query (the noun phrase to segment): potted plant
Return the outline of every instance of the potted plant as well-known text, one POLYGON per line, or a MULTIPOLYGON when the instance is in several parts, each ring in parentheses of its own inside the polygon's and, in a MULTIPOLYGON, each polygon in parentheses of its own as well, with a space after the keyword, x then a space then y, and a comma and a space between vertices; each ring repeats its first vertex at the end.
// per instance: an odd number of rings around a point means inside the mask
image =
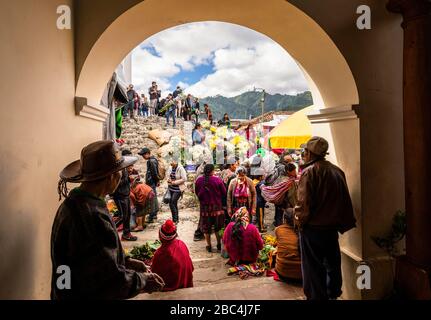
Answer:
POLYGON ((406 213, 400 210, 393 216, 391 230, 386 237, 372 237, 373 241, 375 242, 377 246, 385 250, 391 257, 395 257, 402 254, 404 252, 400 252, 400 248, 396 245, 400 243, 400 241, 404 239, 406 232, 407 225, 406 222, 406 213))
MULTIPOLYGON (((395 279, 396 265, 397 261, 396 257, 398 257, 405 254, 405 248, 403 240, 405 238, 407 226, 406 219, 406 212, 399 210, 393 215, 391 230, 386 237, 371 237, 377 246, 385 250, 392 259, 392 275, 395 279)), ((398 295, 395 287, 386 299, 396 299, 398 295)))

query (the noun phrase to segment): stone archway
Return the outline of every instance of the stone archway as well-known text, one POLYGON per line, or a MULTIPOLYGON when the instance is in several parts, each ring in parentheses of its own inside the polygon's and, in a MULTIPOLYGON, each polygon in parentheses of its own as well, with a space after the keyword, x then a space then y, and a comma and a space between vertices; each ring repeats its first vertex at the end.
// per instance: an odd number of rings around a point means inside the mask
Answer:
POLYGON ((344 290, 346 298, 361 298, 360 291, 355 287, 356 279, 355 275, 356 267, 362 260, 361 195, 360 148, 359 121, 351 106, 359 104, 359 96, 354 77, 345 59, 333 41, 317 23, 303 12, 285 0, 250 0, 245 7, 244 2, 224 0, 213 2, 185 0, 178 6, 176 0, 148 0, 139 3, 114 20, 89 48, 88 52, 80 53, 86 57, 84 61, 77 63, 76 105, 77 113, 97 120, 103 119, 105 111, 98 102, 114 69, 129 52, 145 39, 163 30, 186 23, 202 21, 221 21, 241 25, 267 35, 283 47, 300 65, 309 83, 317 111, 309 116, 312 121, 314 134, 325 136, 330 142, 331 160, 338 164, 345 170, 358 220, 358 228, 342 237, 343 267, 346 285, 344 290), (163 15, 153 14, 162 11, 163 15), (175 8, 175 10, 166 10, 166 8, 175 8))
POLYGON ((87 98, 89 103, 97 104, 114 69, 129 52, 145 39, 163 30, 182 24, 200 21, 221 21, 241 25, 265 34, 281 45, 302 67, 306 71, 314 99, 320 107, 330 108, 358 104, 359 100, 357 88, 351 71, 340 51, 321 27, 304 13, 288 2, 280 0, 272 0, 268 1, 256 0, 248 1, 246 8, 242 2, 233 2, 226 0, 208 3, 186 0, 179 6, 172 0, 159 1, 150 0, 140 3, 128 10, 115 20, 96 41, 86 54, 86 58, 82 65, 77 66, 77 81, 76 96, 87 98), (161 17, 153 12, 164 12, 161 17), (164 10, 175 6, 175 10, 164 10))

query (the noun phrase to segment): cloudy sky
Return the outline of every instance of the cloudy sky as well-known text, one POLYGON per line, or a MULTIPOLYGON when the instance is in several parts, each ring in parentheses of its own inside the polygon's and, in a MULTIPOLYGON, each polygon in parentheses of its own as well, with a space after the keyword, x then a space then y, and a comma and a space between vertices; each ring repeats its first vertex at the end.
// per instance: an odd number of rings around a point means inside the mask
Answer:
POLYGON ((180 26, 163 31, 149 38, 133 51, 133 82, 138 90, 145 93, 153 80, 157 81, 164 95, 173 91, 178 84, 187 92, 201 98, 220 94, 227 97, 235 96, 255 88, 265 88, 269 93, 294 94, 308 90, 308 86, 302 73, 292 57, 278 44, 264 35, 247 28, 232 24, 217 22, 200 22, 180 26))

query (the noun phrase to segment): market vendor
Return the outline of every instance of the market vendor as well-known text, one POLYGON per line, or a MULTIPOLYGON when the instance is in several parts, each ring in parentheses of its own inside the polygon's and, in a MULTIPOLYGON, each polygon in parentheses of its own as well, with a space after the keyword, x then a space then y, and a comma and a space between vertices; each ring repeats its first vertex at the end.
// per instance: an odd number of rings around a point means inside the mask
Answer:
POLYGON ((255 263, 259 255, 259 251, 263 249, 263 241, 256 226, 250 223, 250 216, 246 207, 241 207, 234 215, 231 223, 227 226, 223 236, 223 242, 226 250, 229 256, 229 260, 228 263, 232 265, 247 264, 255 263))
POLYGON ((293 211, 287 210, 284 215, 283 224, 276 228, 275 232, 277 243, 277 252, 275 270, 280 279, 281 280, 286 282, 290 280, 302 280, 301 262, 298 232, 294 229, 293 215, 293 211))
POLYGON ((149 213, 154 211, 154 206, 156 205, 155 198, 156 197, 152 188, 141 181, 139 175, 135 175, 130 177, 131 182, 130 199, 132 204, 136 210, 136 222, 137 226, 131 232, 139 232, 143 231, 146 227, 145 222, 145 218, 149 213))
POLYGON ((159 233, 159 237, 162 244, 160 248, 155 252, 152 263, 152 270, 163 278, 166 284, 163 291, 172 291, 183 288, 193 287, 193 273, 194 267, 187 246, 182 240, 178 239, 177 229, 176 226, 172 220, 167 220, 160 229, 159 233))
POLYGON ((100 299, 129 299, 143 292, 151 293, 162 289, 164 285, 163 279, 156 274, 148 273, 144 263, 133 259, 126 259, 119 237, 106 205, 105 196, 114 192, 119 184, 122 176, 122 170, 136 162, 137 158, 121 155, 117 144, 111 141, 101 141, 90 144, 81 151, 81 159, 69 164, 60 174, 61 179, 58 186, 59 195, 66 197, 56 215, 52 229, 51 242, 52 275, 51 292, 51 298, 55 300, 100 299), (66 182, 81 183, 80 187, 73 189, 69 195, 66 182), (70 282, 70 286, 63 284, 70 282))

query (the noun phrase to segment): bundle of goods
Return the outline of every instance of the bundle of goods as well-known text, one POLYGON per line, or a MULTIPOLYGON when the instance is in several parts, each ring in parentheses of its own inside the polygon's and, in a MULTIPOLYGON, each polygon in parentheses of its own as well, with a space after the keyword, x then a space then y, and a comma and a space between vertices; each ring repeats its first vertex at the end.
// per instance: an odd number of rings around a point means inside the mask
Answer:
POLYGON ((172 134, 165 130, 163 131, 159 129, 154 129, 156 130, 153 130, 148 133, 148 137, 152 140, 156 142, 160 147, 166 145, 164 144, 168 144, 172 136, 172 134))
POLYGON ((260 266, 259 264, 255 263, 254 264, 246 265, 242 264, 242 265, 235 266, 231 268, 230 267, 228 271, 228 275, 230 275, 239 274, 241 279, 244 279, 250 276, 260 276, 264 274, 265 273, 265 269, 260 266))
POLYGON ((283 202, 285 198, 287 192, 290 188, 294 182, 293 180, 288 180, 275 184, 271 186, 262 186, 261 191, 262 189, 262 195, 267 202, 277 205, 281 205, 283 202))

